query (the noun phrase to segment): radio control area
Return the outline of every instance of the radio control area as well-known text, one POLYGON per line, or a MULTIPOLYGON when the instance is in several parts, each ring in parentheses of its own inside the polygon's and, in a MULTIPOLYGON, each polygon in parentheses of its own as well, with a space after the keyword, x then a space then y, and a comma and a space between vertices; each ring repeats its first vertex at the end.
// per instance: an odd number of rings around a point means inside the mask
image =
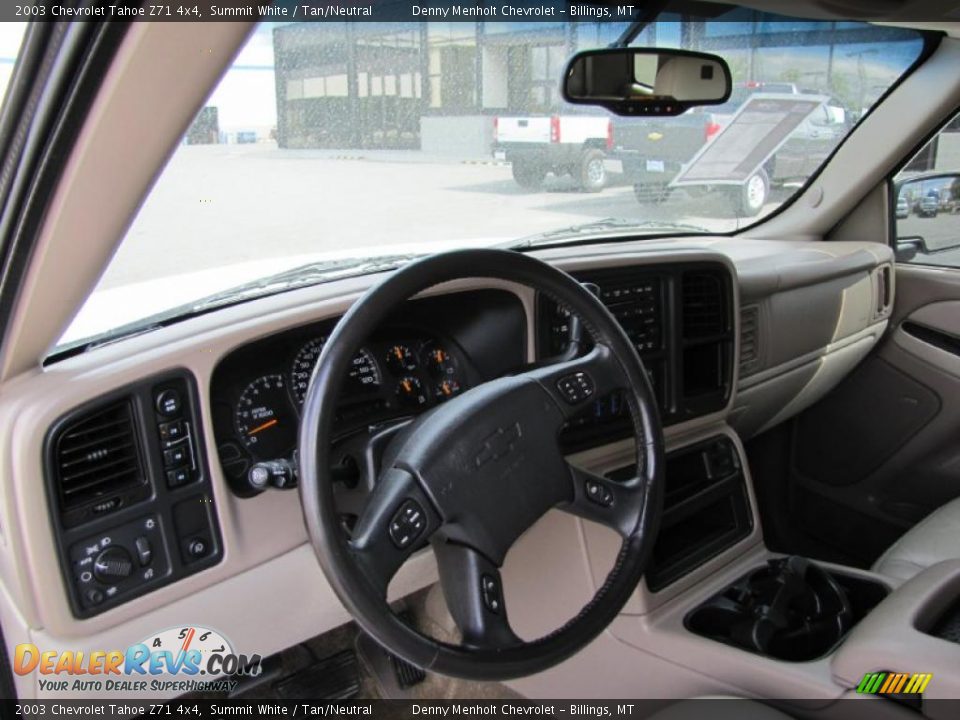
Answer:
POLYGON ((192 376, 180 370, 131 386, 79 408, 53 425, 47 440, 47 480, 63 573, 74 616, 90 617, 220 562, 223 552, 207 460, 199 428, 198 397, 192 376))

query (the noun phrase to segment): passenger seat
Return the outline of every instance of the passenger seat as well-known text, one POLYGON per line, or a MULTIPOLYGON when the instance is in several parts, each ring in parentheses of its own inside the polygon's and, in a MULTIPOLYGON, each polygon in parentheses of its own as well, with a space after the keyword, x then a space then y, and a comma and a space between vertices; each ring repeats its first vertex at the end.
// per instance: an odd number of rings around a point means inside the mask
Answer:
POLYGON ((888 577, 908 580, 923 570, 941 561, 960 558, 960 497, 947 503, 936 510, 902 536, 873 565, 873 571, 888 577))

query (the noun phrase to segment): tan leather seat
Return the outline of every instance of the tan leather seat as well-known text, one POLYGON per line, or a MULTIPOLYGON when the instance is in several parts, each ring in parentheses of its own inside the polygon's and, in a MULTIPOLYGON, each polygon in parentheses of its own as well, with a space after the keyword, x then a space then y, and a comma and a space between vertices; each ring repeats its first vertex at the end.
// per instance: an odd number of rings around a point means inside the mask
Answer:
POLYGON ((940 507, 906 533, 885 552, 874 564, 873 571, 886 576, 903 580, 909 579, 923 570, 941 561, 960 558, 960 497, 940 507))

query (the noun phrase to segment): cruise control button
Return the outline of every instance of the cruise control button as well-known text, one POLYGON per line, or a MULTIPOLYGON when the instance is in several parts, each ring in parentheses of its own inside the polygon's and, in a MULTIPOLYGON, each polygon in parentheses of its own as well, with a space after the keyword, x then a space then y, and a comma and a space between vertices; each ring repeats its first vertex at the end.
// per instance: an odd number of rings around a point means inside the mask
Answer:
POLYGON ((499 584, 493 576, 486 574, 481 576, 481 587, 482 599, 488 610, 498 614, 502 606, 502 602, 499 584))
POLYGON ((586 497, 592 502, 605 507, 609 507, 613 505, 614 499, 612 491, 600 482, 591 480, 587 480, 585 484, 586 497))
POLYGON ((407 499, 401 505, 390 521, 389 534, 391 540, 397 548, 404 549, 410 546, 422 533, 426 525, 426 519, 424 511, 415 500, 407 499))
POLYGON ((593 382, 589 375, 584 372, 577 372, 570 375, 564 376, 557 381, 557 387, 564 399, 570 404, 578 404, 590 398, 594 392, 594 387, 593 382))

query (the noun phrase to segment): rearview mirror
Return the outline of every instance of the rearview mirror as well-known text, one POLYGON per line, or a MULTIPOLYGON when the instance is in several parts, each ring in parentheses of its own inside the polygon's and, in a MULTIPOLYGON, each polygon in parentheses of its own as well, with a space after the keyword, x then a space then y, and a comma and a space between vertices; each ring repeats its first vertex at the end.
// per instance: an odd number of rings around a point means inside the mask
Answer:
POLYGON ((562 83, 562 95, 570 103, 602 106, 619 115, 667 116, 677 115, 694 106, 720 104, 729 98, 732 86, 730 68, 721 57, 709 54, 672 49, 642 48, 616 48, 578 52, 568 64, 562 83))

